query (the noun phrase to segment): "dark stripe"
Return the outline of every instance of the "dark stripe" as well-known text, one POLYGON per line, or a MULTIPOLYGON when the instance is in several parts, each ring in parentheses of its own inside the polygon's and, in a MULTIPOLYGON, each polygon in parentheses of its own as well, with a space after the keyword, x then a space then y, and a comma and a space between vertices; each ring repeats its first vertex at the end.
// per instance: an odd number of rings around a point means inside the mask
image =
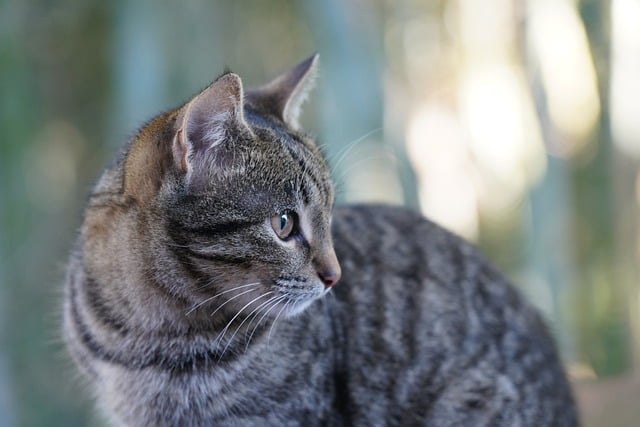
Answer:
MULTIPOLYGON (((145 355, 133 355, 129 353, 114 352, 107 349, 97 341, 90 331, 89 327, 83 320, 78 307, 79 302, 77 289, 72 286, 70 295, 72 320, 81 343, 93 357, 102 361, 119 365, 129 369, 143 369, 151 367, 168 371, 175 374, 186 374, 208 369, 218 364, 230 363, 243 353, 248 344, 248 336, 239 337, 223 354, 224 345, 214 348, 208 348, 184 353, 168 354, 161 348, 151 346, 142 352, 145 355)), ((262 334, 269 325, 265 324, 257 327, 253 340, 262 334)), ((164 343, 163 348, 175 348, 176 346, 164 343)), ((162 337, 150 337, 154 341, 162 341, 162 337)))
POLYGON ((182 247, 178 247, 174 245, 170 245, 168 249, 190 277, 193 280, 197 282, 198 285, 203 279, 204 281, 203 274, 192 261, 189 255, 189 251, 182 247))
MULTIPOLYGON (((69 349, 75 361, 91 376, 95 378, 97 374, 88 356, 82 347, 82 342, 73 341, 68 343, 69 349)), ((77 306, 76 308, 77 278, 73 273, 68 276, 69 284, 68 284, 70 291, 70 304, 73 323, 77 332, 79 332, 77 325, 77 306)))
POLYGON ((251 226, 258 224, 254 221, 231 221, 203 226, 189 226, 181 223, 174 219, 170 219, 168 226, 169 231, 174 230, 180 231, 186 233, 190 233, 208 237, 221 237, 227 235, 236 233, 251 226))
POLYGON ((284 144, 287 150, 290 155, 298 164, 301 170, 309 179, 316 187, 320 193, 322 193, 325 198, 328 197, 327 192, 322 190, 326 187, 320 184, 321 180, 311 172, 315 169, 308 166, 304 158, 297 153, 290 145, 284 144))
POLYGON ((128 331, 122 318, 115 313, 110 307, 109 302, 105 300, 100 290, 100 286, 92 277, 87 277, 84 282, 84 288, 86 293, 88 306, 92 313, 98 321, 107 327, 117 331, 123 334, 127 334, 128 331))
POLYGON ((178 262, 183 268, 190 278, 195 281, 198 286, 203 285, 209 280, 206 272, 200 270, 193 260, 198 259, 210 262, 216 262, 234 265, 250 265, 250 261, 236 257, 217 255, 203 254, 195 251, 189 247, 189 240, 186 236, 182 235, 174 228, 169 228, 167 233, 172 242, 167 245, 169 250, 175 257, 178 262))
POLYGON ((423 283, 414 279, 410 279, 406 282, 413 287, 405 296, 404 300, 403 315, 404 322, 402 322, 403 329, 402 338, 407 356, 407 360, 414 360, 419 356, 418 343, 416 342, 421 334, 421 331, 424 326, 414 319, 420 319, 420 311, 419 304, 423 304, 423 300, 418 302, 418 298, 425 298, 422 292, 426 292, 427 288, 423 283))
POLYGON ((178 258, 182 265, 189 269, 191 273, 196 274, 201 273, 188 261, 192 258, 199 259, 211 262, 215 262, 241 266, 251 266, 251 260, 245 258, 223 254, 207 254, 198 252, 188 247, 180 247, 172 246, 171 250, 178 258))
POLYGON ((299 188, 300 191, 302 196, 303 202, 305 205, 309 205, 310 201, 310 197, 309 192, 306 187, 305 185, 300 185, 299 188))
POLYGON ((237 265, 250 266, 252 261, 244 258, 229 255, 217 254, 207 254, 201 253, 185 248, 189 253, 191 257, 208 261, 224 263, 228 264, 237 265))
POLYGON ((95 357, 104 361, 112 361, 113 357, 99 344, 92 337, 86 324, 82 320, 78 307, 78 296, 76 288, 72 286, 71 291, 71 312, 74 325, 82 343, 89 352, 95 357))
MULTIPOLYGON (((90 334, 89 327, 84 323, 77 306, 77 292, 72 287, 71 296, 71 306, 72 318, 81 342, 94 358, 107 362, 119 365, 125 368, 133 370, 137 369, 154 368, 169 371, 174 374, 187 374, 208 369, 219 364, 230 363, 243 353, 248 337, 244 337, 235 344, 231 346, 222 354, 223 347, 219 346, 215 348, 197 350, 189 353, 168 354, 161 349, 152 347, 144 352, 145 356, 126 354, 107 350, 90 334), (235 352, 234 349, 241 349, 235 352)), ((265 331, 266 325, 262 325, 257 328, 255 338, 265 331)), ((165 344, 165 348, 176 348, 170 344, 165 344)), ((160 340, 161 336, 156 338, 160 340)))
POLYGON ((352 401, 349 391, 349 382, 348 367, 344 365, 348 359, 349 337, 345 330, 346 320, 344 317, 345 310, 340 310, 337 304, 329 304, 325 298, 322 302, 325 309, 325 316, 328 320, 332 333, 334 347, 333 356, 333 382, 334 390, 332 407, 336 409, 336 416, 341 416, 341 425, 354 425, 350 416, 356 412, 352 407, 352 401))

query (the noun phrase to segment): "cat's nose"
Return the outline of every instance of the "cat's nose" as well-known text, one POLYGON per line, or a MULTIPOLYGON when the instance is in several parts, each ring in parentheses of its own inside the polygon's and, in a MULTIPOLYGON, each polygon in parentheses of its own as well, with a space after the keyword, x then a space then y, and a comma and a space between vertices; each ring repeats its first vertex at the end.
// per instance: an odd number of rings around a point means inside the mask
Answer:
POLYGON ((333 287, 339 280, 341 276, 340 269, 336 270, 327 270, 318 272, 318 275, 324 284, 326 289, 333 287))
POLYGON ((325 288, 328 289, 334 286, 339 280, 341 276, 341 268, 336 256, 333 252, 320 259, 316 259, 315 265, 317 273, 319 277, 324 284, 325 288))

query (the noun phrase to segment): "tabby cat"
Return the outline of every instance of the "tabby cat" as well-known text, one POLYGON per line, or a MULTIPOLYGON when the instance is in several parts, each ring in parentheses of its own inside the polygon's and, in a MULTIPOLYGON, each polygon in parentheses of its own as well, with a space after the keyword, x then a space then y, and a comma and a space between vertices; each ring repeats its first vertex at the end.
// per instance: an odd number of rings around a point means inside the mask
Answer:
POLYGON ((133 137, 99 179, 88 201, 84 221, 68 265, 64 311, 64 336, 70 353, 95 392, 96 401, 114 426, 413 426, 574 426, 578 423, 571 392, 552 341, 540 317, 506 281, 470 245, 413 212, 401 208, 365 205, 334 208, 334 190, 327 165, 314 141, 298 127, 299 109, 314 79, 317 54, 267 84, 245 92, 239 76, 227 72, 183 106, 154 118, 133 137))

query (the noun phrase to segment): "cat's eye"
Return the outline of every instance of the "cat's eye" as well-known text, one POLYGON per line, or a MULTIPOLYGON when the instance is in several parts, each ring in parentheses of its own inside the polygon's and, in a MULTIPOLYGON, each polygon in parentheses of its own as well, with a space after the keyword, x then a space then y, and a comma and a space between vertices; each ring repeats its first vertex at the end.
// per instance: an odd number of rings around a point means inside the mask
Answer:
POLYGON ((271 219, 271 224, 274 230, 280 239, 285 239, 291 236, 295 229, 296 221, 296 217, 295 213, 290 212, 282 212, 273 216, 271 219))

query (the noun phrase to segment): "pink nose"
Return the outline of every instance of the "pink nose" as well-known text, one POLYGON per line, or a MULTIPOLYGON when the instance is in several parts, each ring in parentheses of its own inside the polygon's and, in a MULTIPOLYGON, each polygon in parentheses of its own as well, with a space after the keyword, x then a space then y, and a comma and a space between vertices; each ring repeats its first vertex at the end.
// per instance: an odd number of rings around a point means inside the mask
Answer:
POLYGON ((341 273, 339 269, 338 270, 330 269, 318 272, 318 275, 324 284, 326 289, 333 287, 339 280, 341 276, 341 273))

